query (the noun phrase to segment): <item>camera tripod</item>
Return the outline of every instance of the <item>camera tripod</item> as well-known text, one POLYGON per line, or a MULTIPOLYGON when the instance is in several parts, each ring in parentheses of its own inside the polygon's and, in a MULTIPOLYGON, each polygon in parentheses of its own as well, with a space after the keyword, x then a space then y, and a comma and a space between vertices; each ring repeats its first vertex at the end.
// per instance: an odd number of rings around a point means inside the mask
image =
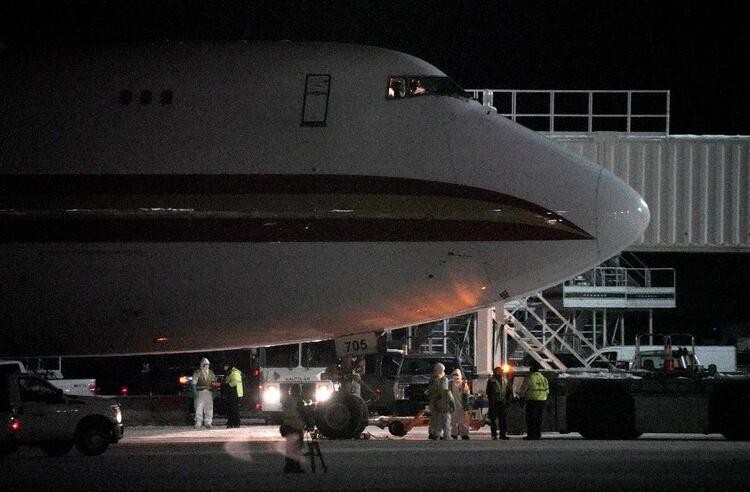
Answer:
POLYGON ((304 456, 309 456, 310 462, 310 468, 313 474, 316 472, 316 456, 320 462, 322 470, 327 473, 327 466, 322 455, 319 445, 318 438, 318 433, 317 429, 313 430, 309 430, 305 429, 305 441, 307 444, 307 452, 303 453, 304 456))

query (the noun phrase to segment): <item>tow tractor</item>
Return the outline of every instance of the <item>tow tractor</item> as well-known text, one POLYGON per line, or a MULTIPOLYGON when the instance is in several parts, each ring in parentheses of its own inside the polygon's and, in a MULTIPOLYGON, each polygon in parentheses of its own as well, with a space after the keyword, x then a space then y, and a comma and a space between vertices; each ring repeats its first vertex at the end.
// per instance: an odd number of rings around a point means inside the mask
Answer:
POLYGON ((341 390, 341 385, 337 376, 328 371, 336 365, 335 349, 329 345, 334 341, 322 341, 263 348, 261 365, 262 373, 262 407, 266 422, 280 423, 283 399, 288 395, 290 386, 297 384, 301 385, 304 399, 313 413, 315 426, 322 436, 331 439, 353 438, 359 436, 367 424, 367 405, 361 397, 341 390))
MULTIPOLYGON (((544 412, 543 431, 576 432, 589 439, 634 439, 645 433, 720 433, 730 440, 750 440, 750 376, 746 374, 717 372, 714 367, 706 368, 700 366, 694 352, 694 338, 690 335, 672 335, 650 334, 664 341, 663 350, 637 350, 631 370, 586 368, 572 369, 565 372, 543 371, 550 383, 550 395, 544 412), (691 343, 676 347, 673 342, 680 337, 687 337, 691 343)), ((509 414, 509 423, 519 418, 510 414, 519 412, 514 405, 509 414)), ((524 376, 524 371, 517 371, 514 388, 524 376)), ((642 337, 638 337, 635 342, 638 347, 642 337)))
MULTIPOLYGON (((389 432, 395 436, 402 437, 415 427, 428 425, 429 421, 428 399, 426 393, 434 365, 439 362, 445 366, 445 371, 449 378, 455 368, 460 368, 466 379, 472 381, 475 368, 463 363, 458 357, 442 354, 409 354, 402 357, 393 383, 394 400, 393 404, 392 415, 371 419, 368 423, 382 429, 388 428, 389 432)), ((470 430, 477 430, 484 425, 485 418, 481 408, 474 408, 468 410, 470 430)), ((469 406, 474 407, 474 397, 472 396, 469 406)))

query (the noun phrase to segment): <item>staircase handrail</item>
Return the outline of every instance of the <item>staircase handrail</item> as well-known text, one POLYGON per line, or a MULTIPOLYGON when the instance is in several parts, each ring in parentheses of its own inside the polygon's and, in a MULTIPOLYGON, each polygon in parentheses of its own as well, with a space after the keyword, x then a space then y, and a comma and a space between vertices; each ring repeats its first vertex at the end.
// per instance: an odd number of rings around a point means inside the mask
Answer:
POLYGON ((563 322, 556 331, 551 329, 548 323, 544 320, 534 311, 530 311, 531 315, 544 327, 546 326, 551 336, 550 340, 555 339, 574 356, 584 367, 588 367, 586 360, 583 356, 558 334, 565 327, 585 343, 592 351, 596 351, 596 347, 579 331, 562 316, 558 310, 543 297, 541 292, 537 292, 536 297, 556 316, 563 322))
MULTIPOLYGON (((589 273, 592 275, 584 275, 591 283, 593 287, 640 287, 649 288, 654 287, 654 272, 673 272, 671 281, 662 287, 674 287, 675 283, 674 272, 674 268, 656 267, 640 267, 636 268, 620 267, 611 266, 605 267, 599 267, 592 269, 589 273), (612 276, 616 279, 614 282, 607 280, 612 276)), ((566 286, 574 285, 575 279, 570 279, 565 282, 566 286)))
POLYGON ((523 347, 524 351, 537 361, 544 369, 554 369, 549 365, 548 361, 555 365, 557 369, 564 371, 568 368, 543 344, 531 332, 521 321, 512 314, 506 311, 505 330, 517 343, 523 347), (524 337, 526 337, 539 343, 539 347, 534 347, 529 344, 524 337), (542 357, 538 350, 543 351, 545 358, 542 357), (518 330, 522 333, 523 337, 518 335, 518 330), (512 325, 507 322, 512 321, 512 325))

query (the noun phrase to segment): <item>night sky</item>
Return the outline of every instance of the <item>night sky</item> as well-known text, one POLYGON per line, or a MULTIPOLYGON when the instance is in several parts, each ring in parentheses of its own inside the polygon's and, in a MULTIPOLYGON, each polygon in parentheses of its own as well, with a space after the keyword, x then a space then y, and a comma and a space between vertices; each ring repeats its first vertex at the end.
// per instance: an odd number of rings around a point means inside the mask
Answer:
MULTIPOLYGON (((60 0, 56 1, 24 0, 0 8, 0 39, 10 50, 31 45, 71 45, 137 41, 219 39, 334 41, 374 45, 407 52, 436 65, 464 87, 522 89, 667 89, 672 91, 672 133, 750 135, 750 81, 745 73, 750 55, 750 24, 743 1, 649 0, 610 1, 598 0, 455 1, 445 2, 329 0, 222 0, 60 0)), ((743 294, 750 280, 750 256, 739 254, 642 255, 649 266, 674 266, 678 268, 678 309, 658 314, 657 328, 676 331, 693 331, 709 337, 731 326, 750 326, 750 310, 742 308, 743 294)))

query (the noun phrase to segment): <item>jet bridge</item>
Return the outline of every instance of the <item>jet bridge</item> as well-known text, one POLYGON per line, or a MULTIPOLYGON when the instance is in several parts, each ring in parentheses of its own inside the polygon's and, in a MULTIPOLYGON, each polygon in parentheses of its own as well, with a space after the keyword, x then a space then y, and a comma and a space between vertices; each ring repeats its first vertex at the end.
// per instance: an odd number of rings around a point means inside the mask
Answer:
POLYGON ((671 133, 671 103, 669 90, 550 90, 472 89, 466 92, 501 115, 546 135, 572 151, 588 158, 613 172, 641 194, 650 207, 651 221, 643 235, 627 251, 680 252, 750 252, 750 146, 750 136, 696 135, 675 135, 671 133))

